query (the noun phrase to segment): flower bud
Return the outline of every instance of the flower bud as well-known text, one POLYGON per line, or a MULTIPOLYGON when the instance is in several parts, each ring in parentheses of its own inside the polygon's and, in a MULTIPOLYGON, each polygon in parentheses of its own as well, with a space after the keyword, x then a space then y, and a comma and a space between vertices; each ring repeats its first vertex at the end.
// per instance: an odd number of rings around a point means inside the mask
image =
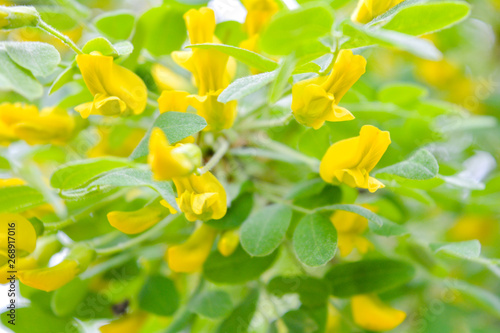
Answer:
POLYGON ((37 11, 34 7, 30 6, 0 6, 0 29, 8 30, 13 29, 24 27, 35 27, 39 23, 40 17, 37 11))
POLYGON ((220 253, 224 256, 230 256, 235 251, 238 246, 239 242, 239 237, 238 233, 234 230, 227 230, 227 231, 223 233, 217 245, 217 247, 220 253))

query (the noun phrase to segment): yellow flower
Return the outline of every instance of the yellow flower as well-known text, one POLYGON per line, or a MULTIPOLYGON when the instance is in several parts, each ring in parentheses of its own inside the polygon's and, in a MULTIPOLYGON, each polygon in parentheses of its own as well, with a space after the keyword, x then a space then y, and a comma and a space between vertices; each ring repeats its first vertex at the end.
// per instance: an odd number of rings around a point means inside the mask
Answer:
POLYGON ((151 134, 149 145, 148 163, 151 167, 155 180, 170 180, 175 177, 183 177, 188 176, 196 170, 201 164, 201 151, 199 147, 193 144, 188 143, 186 144, 179 143, 174 146, 170 145, 166 136, 162 130, 158 128, 154 128, 151 134))
POLYGON ((11 178, 9 179, 0 179, 0 188, 17 186, 21 186, 26 184, 26 183, 23 179, 17 178, 11 178))
POLYGON ((147 89, 141 78, 131 71, 114 63, 112 56, 104 56, 100 53, 95 51, 90 54, 81 54, 76 57, 77 63, 87 87, 94 97, 94 101, 77 106, 75 110, 79 112, 83 118, 87 118, 91 114, 107 115, 114 116, 118 115, 139 114, 143 112, 146 106, 147 100, 147 89))
POLYGON ((86 270, 88 266, 95 258, 95 251, 83 244, 77 244, 71 250, 67 257, 60 263, 52 267, 38 268, 19 271, 18 274, 19 280, 23 283, 31 287, 49 292, 59 288, 71 281, 80 273, 86 270))
POLYGON ((34 27, 38 24, 40 17, 37 11, 34 7, 30 6, 0 6, 0 29, 14 29, 22 27, 30 26, 34 27))
POLYGON ((17 256, 22 256, 34 252, 36 245, 37 237, 35 229, 29 220, 19 214, 9 213, 0 213, 0 255, 8 258, 9 250, 9 232, 14 233, 15 235, 15 248, 17 256))
POLYGON ((217 247, 220 253, 224 256, 229 256, 235 251, 238 246, 239 242, 239 237, 238 233, 234 230, 226 230, 222 235, 218 242, 217 247))
POLYGON ((302 124, 317 129, 321 127, 325 121, 344 121, 354 119, 354 117, 347 109, 337 106, 344 95, 361 76, 365 71, 366 65, 366 61, 361 55, 353 55, 352 50, 341 50, 328 77, 322 76, 298 82, 292 88, 292 106, 293 113, 297 121, 302 124))
POLYGON ((364 329, 372 331, 385 331, 392 330, 403 322, 406 317, 406 313, 400 310, 395 309, 385 304, 375 295, 358 295, 351 298, 351 306, 354 322, 364 329))
POLYGON ((114 320, 107 324, 100 327, 99 329, 101 333, 136 333, 140 332, 145 323, 147 318, 146 313, 142 312, 137 312, 132 314, 128 314, 118 319, 114 320))
POLYGON ((225 215, 227 210, 227 201, 225 189, 215 177, 209 171, 200 176, 193 174, 187 177, 172 178, 177 190, 178 199, 176 199, 181 211, 185 213, 186 218, 190 221, 202 220, 219 219, 225 215))
MULTIPOLYGON (((215 50, 197 49, 190 51, 177 51, 172 53, 172 57, 175 62, 192 73, 199 95, 204 95, 209 92, 225 88, 229 84, 231 75, 228 70, 228 55, 215 50)), ((191 44, 210 43, 219 43, 214 35, 215 29, 215 16, 213 10, 205 7, 198 10, 192 9, 185 13, 184 17, 188 31, 191 44)))
POLYGON ((341 256, 344 257, 350 254, 354 248, 357 248, 362 255, 372 248, 373 248, 373 244, 364 237, 362 235, 368 227, 368 220, 365 218, 355 213, 338 210, 331 215, 330 219, 337 231, 338 237, 338 246, 341 256))
POLYGON ((170 69, 162 65, 158 64, 154 64, 151 68, 151 73, 155 82, 155 83, 160 91, 169 90, 174 90, 189 91, 192 87, 188 80, 176 73, 170 69))
POLYGON ((166 259, 171 270, 176 272, 191 273, 199 271, 206 260, 211 250, 217 231, 213 228, 205 224, 203 224, 195 230, 185 243, 170 247, 166 254, 166 259))
POLYGON ((390 9, 395 6, 404 1, 405 0, 359 0, 356 8, 351 17, 352 21, 360 23, 367 23, 379 16, 383 14, 390 9))
POLYGON ((65 144, 72 136, 75 125, 74 119, 65 110, 58 107, 49 107, 42 109, 39 113, 36 106, 19 103, 4 103, 0 105, 0 144, 8 144, 12 141, 19 139, 26 141, 29 145, 50 143, 55 144, 65 144))
POLYGON ((279 9, 277 3, 273 0, 242 0, 243 5, 247 9, 247 13, 245 21, 243 25, 244 29, 250 37, 260 33, 265 26, 269 22, 271 18, 279 9))
POLYGON ((320 175, 323 180, 329 183, 336 184, 344 183, 351 187, 367 188, 370 192, 375 192, 377 189, 385 187, 382 183, 373 177, 369 177, 369 172, 373 169, 385 152, 391 142, 389 132, 380 130, 374 126, 368 125, 361 127, 360 136, 342 140, 333 144, 327 151, 323 157, 320 166, 320 175))
POLYGON ((87 152, 88 157, 114 156, 123 157, 128 157, 137 146, 144 136, 145 130, 137 128, 130 128, 128 133, 123 134, 120 130, 120 140, 116 140, 117 135, 113 133, 113 129, 102 127, 97 128, 100 138, 98 143, 87 152))
POLYGON ((107 219, 112 226, 124 233, 129 234, 136 234, 144 231, 160 221, 169 214, 169 210, 159 203, 159 201, 156 201, 140 209, 133 211, 121 212, 123 211, 113 211, 107 214, 107 219))
POLYGON ((326 332, 335 332, 339 331, 341 323, 342 317, 338 310, 330 303, 328 301, 328 306, 327 311, 328 309, 327 315, 326 332))
POLYGON ((51 267, 19 271, 18 274, 19 280, 23 283, 31 287, 49 292, 58 289, 75 278, 79 272, 78 262, 74 260, 64 260, 58 265, 51 267))
MULTIPOLYGON (((19 272, 26 270, 30 270, 38 267, 37 261, 34 257, 30 256, 25 257, 17 258, 15 262, 15 271, 19 272)), ((8 263, 7 263, 0 267, 0 284, 4 284, 10 282, 11 273, 8 273, 13 270, 11 269, 8 263)))
POLYGON ((168 112, 169 111, 186 112, 189 105, 189 93, 184 91, 168 90, 164 90, 161 94, 158 100, 159 109, 160 113, 168 112))
POLYGON ((208 93, 204 96, 199 96, 193 95, 189 97, 191 105, 197 110, 198 115, 202 116, 206 120, 207 124, 203 131, 218 131, 230 128, 233 124, 237 114, 236 105, 237 107, 236 101, 231 101, 225 104, 217 101, 217 99, 222 90, 208 93))
POLYGON ((499 225, 497 220, 490 216, 474 215, 464 215, 458 219, 452 227, 448 231, 447 235, 450 240, 455 241, 467 241, 476 239, 480 241, 482 245, 493 245, 498 237, 499 225))

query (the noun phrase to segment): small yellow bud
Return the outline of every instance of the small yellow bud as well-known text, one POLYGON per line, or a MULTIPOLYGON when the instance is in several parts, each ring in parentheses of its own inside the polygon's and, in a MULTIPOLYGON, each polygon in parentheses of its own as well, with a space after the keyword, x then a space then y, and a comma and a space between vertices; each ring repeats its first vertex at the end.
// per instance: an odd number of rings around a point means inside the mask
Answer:
POLYGON ((239 237, 238 233, 234 230, 226 230, 222 235, 218 242, 217 247, 220 253, 224 256, 230 256, 235 251, 238 246, 239 242, 239 237))
POLYGON ((199 147, 193 144, 178 144, 174 146, 169 145, 167 138, 162 130, 158 128, 154 128, 151 134, 149 145, 148 163, 151 167, 155 180, 169 180, 175 177, 183 177, 192 174, 201 164, 201 151, 199 147))
POLYGON ((74 260, 65 260, 55 266, 51 267, 19 271, 18 274, 19 280, 23 283, 31 287, 49 292, 57 289, 74 279, 79 272, 78 263, 74 260))
POLYGON ((37 11, 34 7, 30 6, 0 6, 0 29, 8 30, 13 29, 24 27, 35 27, 39 23, 40 17, 37 11))
POLYGON ((160 221, 169 214, 169 210, 163 206, 157 201, 156 201, 138 210, 125 212, 119 211, 113 211, 107 214, 108 222, 114 227, 124 233, 129 234, 136 234, 146 230, 160 221))
POLYGON ((372 331, 389 331, 400 325, 406 317, 406 313, 400 310, 395 309, 385 304, 375 295, 358 295, 351 298, 351 306, 354 322, 364 329, 372 331))

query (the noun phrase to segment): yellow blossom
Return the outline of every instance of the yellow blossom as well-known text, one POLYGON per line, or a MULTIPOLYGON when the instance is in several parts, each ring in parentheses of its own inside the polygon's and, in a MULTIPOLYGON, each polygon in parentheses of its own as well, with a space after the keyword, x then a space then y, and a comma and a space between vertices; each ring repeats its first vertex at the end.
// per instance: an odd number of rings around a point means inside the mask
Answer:
POLYGON ((248 34, 249 36, 253 36, 261 32, 264 27, 269 22, 271 18, 279 9, 277 3, 273 0, 242 0, 242 3, 247 10, 247 13, 245 21, 243 25, 244 29, 248 34))
POLYGON ((32 6, 0 6, 0 29, 14 29, 29 26, 34 27, 39 23, 40 17, 36 9, 32 6))
POLYGON ((224 256, 229 256, 235 251, 238 246, 239 242, 239 237, 238 233, 234 230, 228 230, 223 233, 218 242, 217 247, 220 253, 224 256))
POLYGON ((177 190, 178 199, 176 199, 181 211, 185 213, 186 218, 190 221, 202 220, 219 219, 225 215, 227 210, 227 201, 225 189, 215 177, 210 172, 206 172, 200 176, 194 174, 184 177, 172 178, 177 190))
POLYGON ((0 188, 17 186, 21 186, 26 184, 27 183, 23 180, 19 178, 10 178, 8 179, 0 179, 0 188))
POLYGON ((162 113, 170 111, 185 112, 189 105, 189 98, 188 100, 189 93, 182 91, 170 90, 166 90, 161 93, 161 95, 158 99, 159 110, 161 114, 162 113))
POLYGON ((385 304, 375 295, 358 295, 351 298, 351 306, 354 322, 362 328, 371 331, 386 331, 391 330, 400 325, 406 317, 406 313, 400 310, 395 309, 385 304))
POLYGON ((113 211, 107 214, 107 219, 112 226, 124 233, 129 234, 136 234, 146 230, 160 221, 169 214, 169 210, 159 203, 159 201, 156 201, 140 209, 133 211, 121 212, 123 211, 113 211))
POLYGON ((334 184, 344 183, 351 187, 367 188, 370 192, 375 192, 377 189, 385 187, 382 183, 373 177, 369 177, 369 172, 374 168, 385 152, 391 142, 389 132, 380 130, 374 126, 368 125, 361 127, 360 136, 342 140, 333 144, 327 151, 321 160, 320 169, 320 175, 324 181, 334 184))
POLYGON ((169 90, 174 90, 189 91, 192 87, 188 80, 182 76, 176 73, 170 69, 162 65, 158 64, 154 64, 151 68, 151 74, 157 86, 160 91, 169 90))
POLYGON ((144 136, 145 130, 138 128, 130 128, 128 132, 124 134, 120 133, 120 141, 114 140, 116 136, 112 131, 112 129, 104 127, 99 127, 97 130, 100 137, 98 143, 87 152, 88 157, 94 158, 95 157, 107 156, 128 157, 137 146, 144 136))
POLYGON ((114 63, 112 56, 105 56, 95 50, 90 54, 81 54, 76 57, 77 63, 87 87, 94 97, 94 101, 77 106, 75 110, 79 112, 83 118, 87 118, 91 114, 107 115, 111 116, 135 114, 139 114, 143 112, 146 106, 147 100, 147 89, 141 78, 131 71, 114 63))
POLYGON ((207 126, 203 129, 206 131, 219 131, 225 129, 231 128, 237 115, 236 106, 237 106, 236 101, 231 101, 225 104, 218 101, 217 99, 222 90, 211 92, 204 96, 198 96, 194 95, 190 96, 190 103, 197 111, 198 115, 202 116, 207 122, 207 126))
POLYGON ((18 272, 19 281, 31 287, 49 292, 57 289, 74 279, 79 272, 78 263, 74 260, 64 260, 56 266, 29 270, 25 270, 18 272))
POLYGON ((455 241, 467 241, 476 239, 480 241, 482 245, 493 245, 498 237, 499 225, 497 220, 490 216, 476 215, 473 214, 469 215, 465 215, 459 218, 455 223, 448 231, 447 235, 450 240, 455 241))
POLYGON ((363 254, 367 252, 371 248, 373 248, 373 244, 364 237, 362 235, 368 227, 368 220, 365 218, 355 213, 338 210, 331 215, 330 219, 337 231, 338 237, 338 246, 341 256, 344 257, 350 254, 354 248, 357 248, 360 253, 363 254))
POLYGON ((298 82, 292 88, 292 111, 297 121, 302 124, 317 129, 321 127, 325 121, 344 121, 354 119, 354 116, 346 109, 337 105, 344 95, 361 76, 365 71, 366 65, 366 61, 361 55, 353 55, 352 50, 341 50, 328 77, 322 76, 298 82))
POLYGON ((187 241, 182 244, 170 247, 166 254, 166 259, 171 270, 178 272, 191 273, 199 271, 206 260, 211 250, 217 231, 213 228, 205 224, 203 224, 195 230, 188 239, 187 241))
POLYGON ((166 136, 162 130, 158 128, 154 128, 151 134, 149 145, 148 163, 151 167, 155 180, 169 180, 175 177, 184 177, 189 175, 195 171, 201 164, 201 151, 198 146, 189 143, 185 144, 179 143, 174 146, 169 144, 166 136))
POLYGON ((139 333, 144 325, 147 318, 146 313, 142 312, 137 312, 132 314, 128 314, 118 319, 114 320, 107 324, 100 327, 99 329, 101 333, 139 333))
POLYGON ((395 6, 404 1, 405 0, 358 0, 357 6, 351 17, 352 21, 360 23, 367 23, 379 16, 383 14, 390 9, 395 6))
POLYGON ((18 274, 19 280, 23 283, 31 287, 49 292, 59 288, 71 281, 80 273, 86 270, 88 266, 95 258, 96 254, 94 250, 83 244, 78 244, 73 247, 68 255, 63 261, 56 265, 51 267, 38 268, 19 271, 18 274))
POLYGON ((36 106, 19 103, 4 103, 0 105, 0 144, 8 144, 12 141, 19 139, 26 141, 29 145, 50 143, 55 144, 65 144, 72 136, 75 125, 74 119, 64 109, 57 107, 49 107, 42 109, 39 113, 36 106))
POLYGON ((8 258, 9 245, 8 238, 10 232, 15 234, 15 247, 17 256, 22 256, 31 253, 35 250, 37 237, 35 229, 29 220, 19 214, 9 213, 0 213, 0 255, 8 258))

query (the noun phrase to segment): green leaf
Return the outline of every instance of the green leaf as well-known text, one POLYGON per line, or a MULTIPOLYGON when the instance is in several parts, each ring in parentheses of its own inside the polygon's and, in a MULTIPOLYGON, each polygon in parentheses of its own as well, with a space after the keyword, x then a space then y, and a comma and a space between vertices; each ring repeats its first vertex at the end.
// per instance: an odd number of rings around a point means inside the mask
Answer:
POLYGON ((341 46, 346 49, 368 46, 376 44, 387 47, 395 47, 413 54, 424 59, 435 60, 440 60, 442 56, 441 52, 437 49, 431 41, 415 37, 394 31, 382 29, 370 29, 363 26, 348 23, 343 26, 343 34, 351 38, 341 46))
POLYGON ((271 71, 273 72, 268 72, 245 77, 240 78, 232 82, 218 97, 218 101, 222 103, 226 103, 230 101, 240 99, 253 93, 257 91, 271 82, 277 77, 278 73, 277 71, 271 71))
POLYGON ((499 318, 500 318, 500 298, 496 295, 489 291, 473 285, 467 283, 463 281, 455 280, 448 280, 446 283, 447 287, 457 290, 459 292, 459 296, 462 295, 469 301, 478 307, 499 318))
POLYGON ((190 310, 202 316, 213 319, 224 317, 233 309, 233 305, 230 297, 228 293, 224 291, 220 290, 214 290, 205 292, 197 296, 189 306, 190 310))
POLYGON ((294 231, 293 240, 293 244, 297 257, 303 264, 314 267, 323 265, 330 261, 334 256, 336 252, 337 242, 337 233, 331 221, 320 214, 316 213, 307 215, 302 218, 294 231))
POLYGON ((67 83, 68 83, 74 80, 73 79, 74 75, 79 73, 79 69, 73 64, 69 66, 59 74, 59 75, 53 82, 49 90, 49 95, 55 92, 61 88, 67 83))
POLYGON ((87 190, 91 190, 92 188, 105 185, 110 186, 115 186, 119 187, 126 186, 148 186, 156 191, 173 207, 178 210, 178 207, 175 199, 176 197, 169 181, 153 181, 151 171, 147 170, 141 170, 129 168, 121 168, 121 169, 109 171, 87 185, 87 190))
POLYGON ((248 37, 246 33, 242 30, 242 23, 235 21, 230 20, 228 21, 221 22, 216 25, 215 34, 220 41, 224 44, 228 45, 237 46, 244 40, 248 37))
POLYGON ((134 47, 133 46, 129 41, 123 41, 121 42, 116 43, 112 46, 114 47, 116 51, 118 56, 125 56, 133 52, 134 47))
POLYGON ((298 183, 294 186, 292 188, 287 195, 285 199, 299 199, 309 197, 318 194, 326 187, 326 183, 320 178, 315 178, 298 183))
POLYGON ((205 128, 207 124, 204 118, 195 114, 179 112, 175 112, 166 112, 158 116, 152 127, 143 138, 130 156, 131 159, 137 159, 146 156, 148 153, 148 146, 152 128, 159 127, 165 134, 170 144, 174 144, 179 141, 200 131, 205 128))
POLYGON ((257 53, 244 49, 233 46, 221 44, 210 44, 199 44, 189 45, 185 47, 191 48, 210 49, 219 51, 237 59, 238 60, 253 68, 255 68, 261 71, 267 72, 275 70, 279 66, 276 62, 261 55, 257 53))
POLYGON ((55 332, 76 333, 81 332, 81 328, 72 317, 59 318, 54 315, 51 310, 35 304, 30 304, 30 307, 24 307, 16 308, 16 313, 15 326, 7 322, 12 319, 7 315, 8 311, 2 313, 1 318, 2 324, 6 327, 10 328, 14 333, 24 333, 28 332, 37 333, 51 333, 55 332), (20 318, 29 318, 29 320, 23 320, 20 318))
POLYGON ((94 23, 95 27, 102 33, 109 37, 114 39, 121 40, 127 39, 130 35, 133 29, 135 21, 134 15, 126 11, 118 10, 120 11, 107 12, 102 14, 95 18, 94 23))
POLYGON ((378 215, 367 209, 361 206, 352 204, 337 204, 333 205, 325 206, 317 208, 316 211, 322 211, 341 210, 350 212, 355 213, 366 218, 370 221, 374 223, 379 226, 383 226, 383 221, 378 215))
POLYGON ((113 158, 97 158, 95 159, 90 159, 71 162, 60 167, 52 174, 50 182, 52 187, 64 190, 80 187, 86 184, 99 175, 105 172, 118 168, 131 166, 131 162, 125 159, 113 158))
POLYGON ((10 170, 11 168, 10 163, 5 157, 1 156, 0 157, 0 170, 10 170))
POLYGON ((80 304, 86 296, 88 292, 87 283, 78 278, 76 278, 67 284, 58 289, 52 294, 51 301, 51 308, 54 313, 55 314, 60 317, 65 317, 69 316, 74 313, 80 304))
POLYGON ((274 251, 271 255, 263 257, 252 257, 248 255, 242 247, 238 247, 238 249, 231 255, 227 257, 224 256, 217 251, 212 252, 204 264, 203 269, 203 273, 206 279, 215 283, 232 284, 239 284, 256 279, 272 265, 279 251, 274 251))
POLYGON ((386 85, 378 92, 378 100, 384 103, 393 103, 400 106, 404 106, 411 105, 417 102, 428 95, 428 90, 422 86, 410 83, 400 82, 402 83, 394 83, 386 85))
POLYGON ((426 34, 444 29, 458 23, 467 18, 470 12, 470 5, 464 1, 430 1, 426 2, 420 1, 409 2, 387 13, 374 21, 373 24, 382 24, 384 29, 391 30, 415 36, 426 34))
POLYGON ((390 236, 399 236, 404 235, 409 233, 409 231, 403 226, 388 220, 384 218, 380 218, 383 220, 383 224, 381 226, 369 221, 370 230, 374 233, 378 235, 389 237, 390 236))
POLYGON ((481 251, 481 243, 477 240, 471 240, 469 241, 456 242, 448 243, 440 243, 430 244, 430 248, 436 253, 441 251, 456 257, 467 259, 472 259, 479 258, 481 251))
POLYGON ((329 287, 324 280, 304 275, 302 276, 279 276, 275 277, 267 284, 266 288, 268 292, 281 298, 284 294, 297 293, 299 296, 302 304, 309 307, 315 307, 327 304, 329 294, 328 289, 329 287))
POLYGON ((249 217, 243 224, 241 228, 241 234, 240 238, 242 247, 251 255, 256 256, 265 256, 271 254, 280 244, 283 240, 290 223, 292 215, 292 211, 289 207, 280 205, 270 205, 265 207, 249 217))
POLYGON ((139 307, 144 310, 157 315, 164 316, 170 316, 175 313, 179 306, 180 301, 178 292, 173 281, 166 277, 159 275, 153 275, 148 277, 144 285, 139 294, 139 307))
POLYGON ((414 267, 407 263, 400 261, 388 259, 376 259, 372 260, 365 260, 347 263, 337 264, 326 274, 325 278, 331 289, 331 294, 337 297, 349 297, 360 294, 373 293, 379 293, 394 288, 411 280, 415 273, 414 267))
POLYGON ((27 186, 15 186, 13 187, 8 187, 0 188, 0 213, 5 212, 9 212, 16 213, 25 211, 29 209, 43 204, 45 200, 42 194, 37 190, 31 187, 27 186))
POLYGON ((416 152, 407 160, 382 169, 377 171, 376 174, 382 174, 382 173, 399 176, 407 179, 418 180, 426 180, 431 179, 437 176, 439 169, 438 163, 433 155, 425 149, 421 149, 416 152))
POLYGON ((85 53, 89 54, 94 51, 97 51, 104 55, 109 56, 118 56, 118 53, 111 42, 105 38, 103 37, 98 37, 88 41, 83 47, 82 50, 85 53))
POLYGON ((187 35, 186 28, 183 17, 183 11, 178 9, 173 6, 163 5, 149 10, 142 15, 139 20, 136 29, 132 42, 138 51, 143 47, 147 49, 152 55, 157 56, 169 54, 173 51, 179 50, 184 42, 187 35))
POLYGON ((217 229, 222 230, 233 229, 239 227, 247 218, 252 210, 254 201, 252 193, 243 193, 233 200, 228 208, 226 215, 222 218, 218 220, 212 220, 205 222, 207 224, 217 229))
POLYGON ((274 55, 287 55, 304 43, 314 41, 330 32, 333 22, 333 15, 331 9, 325 3, 316 3, 303 6, 291 11, 283 11, 275 15, 267 27, 262 33, 261 37, 260 46, 264 52, 274 55))
POLYGON ((287 332, 291 333, 314 332, 318 332, 318 325, 315 321, 311 316, 301 309, 292 310, 285 313, 282 317, 282 319, 288 329, 287 332))
POLYGON ((0 91, 13 91, 30 100, 36 99, 42 96, 43 92, 43 87, 34 77, 31 73, 14 62, 9 56, 5 48, 0 46, 0 91))
POLYGON ((292 55, 284 58, 280 64, 277 70, 278 73, 270 88, 269 93, 269 99, 272 104, 276 103, 281 97, 286 87, 291 76, 295 66, 298 60, 292 55))
POLYGON ((59 53, 55 47, 47 43, 35 42, 4 42, 2 43, 11 59, 19 65, 31 71, 33 75, 45 77, 53 73, 56 69, 61 59, 59 53))
POLYGON ((259 290, 255 288, 250 290, 248 294, 244 299, 222 323, 221 323, 216 332, 218 333, 239 332, 247 332, 249 326, 257 308, 259 297, 259 290))

